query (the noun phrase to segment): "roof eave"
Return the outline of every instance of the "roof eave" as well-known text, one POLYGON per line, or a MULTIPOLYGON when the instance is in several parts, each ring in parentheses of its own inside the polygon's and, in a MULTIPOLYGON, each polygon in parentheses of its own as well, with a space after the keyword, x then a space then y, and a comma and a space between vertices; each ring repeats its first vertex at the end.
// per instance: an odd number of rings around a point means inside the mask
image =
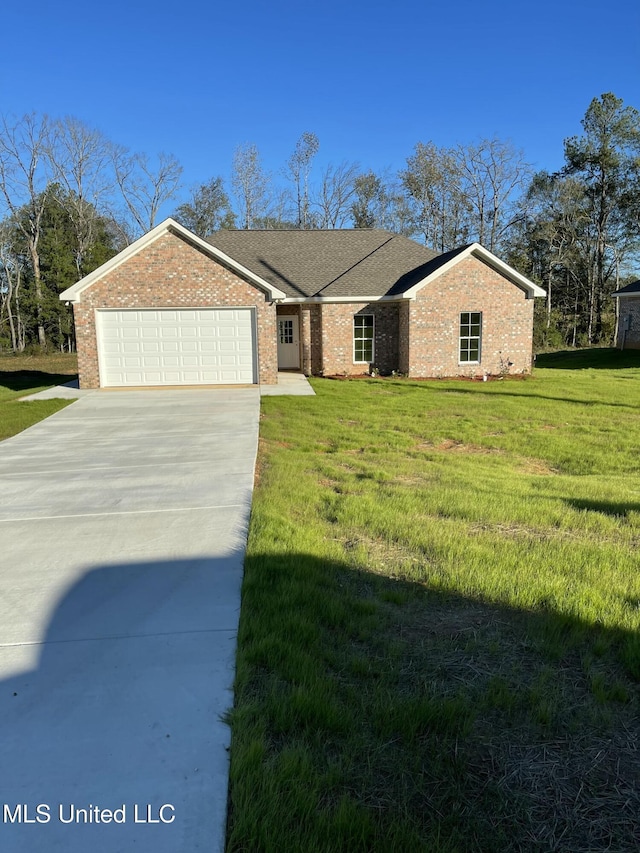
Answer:
POLYGON ((281 301, 285 304, 302 304, 307 303, 314 304, 343 303, 364 302, 362 303, 389 301, 397 302, 407 298, 404 294, 392 295, 385 294, 381 296, 362 296, 358 295, 342 296, 321 296, 299 297, 288 297, 281 301))
POLYGON ((222 264, 236 272, 266 293, 271 300, 284 300, 286 294, 239 263, 171 218, 168 218, 128 246, 115 256, 60 294, 59 300, 75 303, 80 302, 82 293, 93 284, 169 232, 174 233, 222 264))

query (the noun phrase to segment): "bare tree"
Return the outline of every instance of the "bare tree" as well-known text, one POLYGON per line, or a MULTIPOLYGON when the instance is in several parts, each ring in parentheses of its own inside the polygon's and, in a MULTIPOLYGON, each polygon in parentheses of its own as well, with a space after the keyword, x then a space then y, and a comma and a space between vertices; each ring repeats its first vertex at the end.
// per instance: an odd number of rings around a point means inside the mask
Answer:
POLYGON ((43 287, 40 265, 39 245, 41 236, 41 224, 46 202, 46 189, 51 177, 50 162, 47 154, 50 149, 50 120, 45 116, 39 117, 34 114, 28 114, 14 124, 9 124, 6 118, 2 119, 0 130, 0 191, 16 227, 23 237, 31 261, 34 279, 38 342, 43 349, 46 345, 46 337, 42 311, 43 287))
POLYGON ((112 194, 114 187, 109 175, 111 144, 99 131, 89 128, 76 118, 67 117, 54 123, 51 145, 48 153, 55 179, 65 191, 64 203, 67 208, 76 237, 75 262, 79 279, 82 274, 82 265, 96 238, 96 225, 102 208, 106 207, 106 198, 112 194))
POLYGON ((12 351, 21 353, 25 348, 26 341, 25 326, 22 318, 20 302, 22 278, 22 259, 13 251, 13 221, 10 219, 0 222, 0 327, 6 322, 9 328, 12 351))
POLYGON ((407 168, 399 174, 412 211, 415 230, 423 234, 425 243, 433 249, 447 251, 465 242, 468 238, 469 204, 462 189, 461 173, 452 150, 437 147, 433 142, 416 144, 412 155, 407 160, 407 168))
POLYGON ((296 215, 298 227, 302 229, 307 229, 311 227, 311 220, 309 190, 309 178, 312 162, 319 148, 319 142, 317 136, 311 132, 304 132, 296 144, 295 149, 287 164, 287 173, 294 184, 296 196, 296 215))
POLYGON ((179 190, 182 167, 173 155, 161 153, 157 156, 157 164, 154 166, 147 155, 139 153, 131 154, 123 147, 112 147, 112 162, 116 179, 128 216, 128 233, 124 235, 130 241, 135 232, 139 234, 145 233, 154 227, 159 210, 163 204, 174 198, 179 190))
POLYGON ((357 164, 344 161, 336 166, 328 165, 323 173, 319 189, 315 199, 314 205, 319 211, 318 224, 320 228, 332 229, 345 227, 352 214, 352 205, 355 195, 355 182, 359 172, 359 168, 357 164))
POLYGON ((589 271, 590 304, 588 330, 588 340, 590 344, 602 336, 602 316, 605 297, 611 292, 620 261, 637 241, 640 229, 640 111, 626 105, 612 93, 605 93, 592 100, 582 120, 584 135, 565 140, 565 173, 577 177, 580 181, 589 215, 590 253, 593 259, 589 271))
POLYGON ((234 153, 233 163, 232 186, 240 206, 240 217, 243 229, 249 230, 254 227, 256 220, 267 217, 269 212, 269 200, 268 196, 270 177, 263 169, 259 152, 256 144, 245 144, 237 147, 234 153))
POLYGON ((477 240, 493 252, 497 250, 508 229, 515 223, 514 206, 515 197, 531 178, 531 168, 524 158, 523 152, 515 149, 511 143, 494 138, 481 140, 476 144, 456 147, 455 159, 462 181, 462 189, 471 207, 473 227, 477 240))

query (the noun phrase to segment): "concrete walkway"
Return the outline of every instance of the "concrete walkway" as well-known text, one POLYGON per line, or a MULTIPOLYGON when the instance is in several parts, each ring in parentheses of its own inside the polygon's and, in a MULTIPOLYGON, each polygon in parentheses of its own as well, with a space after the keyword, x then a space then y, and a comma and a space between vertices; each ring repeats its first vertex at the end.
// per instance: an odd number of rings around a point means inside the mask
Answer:
POLYGON ((0 762, 4 819, 0 824, 0 850, 15 853, 113 853, 132 850, 164 853, 223 850, 227 794, 229 730, 221 718, 231 706, 241 581, 257 448, 259 388, 223 390, 89 392, 71 406, 0 445, 0 762))
POLYGON ((260 392, 262 396, 279 396, 283 395, 296 396, 304 396, 315 395, 314 391, 304 374, 298 372, 284 371, 278 372, 278 380, 277 385, 260 385, 260 392))
MULTIPOLYGON (((260 396, 306 396, 315 395, 314 391, 304 374, 297 372, 278 372, 278 380, 277 385, 259 385, 260 396)), ((21 398, 26 401, 40 399, 50 399, 54 398, 75 399, 95 392, 91 390, 79 390, 78 380, 73 380, 68 383, 50 388, 21 398)))

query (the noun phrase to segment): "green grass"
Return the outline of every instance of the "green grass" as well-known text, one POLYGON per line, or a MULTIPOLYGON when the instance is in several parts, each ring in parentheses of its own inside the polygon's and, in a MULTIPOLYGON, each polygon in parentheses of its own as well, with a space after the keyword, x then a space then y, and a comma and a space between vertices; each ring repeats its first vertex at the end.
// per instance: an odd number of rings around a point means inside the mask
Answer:
POLYGON ((640 354, 599 350, 579 362, 577 354, 540 357, 534 379, 487 382, 380 380, 341 382, 314 379, 316 398, 264 398, 258 473, 243 586, 232 747, 228 851, 480 851, 636 849, 639 797, 640 563, 640 354))
POLYGON ((77 363, 75 355, 53 353, 42 355, 0 355, 0 440, 3 440, 29 427, 68 405, 73 401, 60 399, 29 401, 22 402, 20 398, 52 386, 65 383, 77 375, 77 363))

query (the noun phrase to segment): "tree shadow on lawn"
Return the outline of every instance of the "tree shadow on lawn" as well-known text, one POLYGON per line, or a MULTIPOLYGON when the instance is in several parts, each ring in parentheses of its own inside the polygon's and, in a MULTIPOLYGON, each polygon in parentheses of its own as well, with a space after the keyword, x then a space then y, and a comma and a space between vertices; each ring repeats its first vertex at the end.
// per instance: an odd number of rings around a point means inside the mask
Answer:
POLYGON ((324 561, 303 553, 250 556, 245 565, 232 747, 230 815, 228 850, 328 851, 411 851, 636 850, 640 801, 639 638, 634 633, 602 629, 543 607, 531 613, 371 573, 341 562, 324 561))
POLYGON ((550 369, 574 370, 593 369, 603 369, 612 370, 619 369, 640 368, 640 350, 621 350, 613 348, 585 348, 587 349, 558 351, 538 354, 535 361, 535 367, 550 369))
MULTIPOLYGON (((640 767, 638 697, 640 646, 636 634, 600 629, 552 611, 525 612, 365 571, 345 561, 328 561, 302 553, 279 553, 246 559, 232 741, 228 850, 369 853, 410 851, 637 850, 640 767)), ((0 681, 0 765, 3 771, 5 802, 53 806, 50 825, 0 824, 0 844, 14 851, 107 851, 137 843, 160 852, 206 846, 225 805, 211 775, 217 761, 226 773, 226 753, 212 724, 224 709, 211 683, 231 680, 230 659, 220 667, 212 643, 233 649, 233 629, 215 623, 221 574, 239 571, 229 560, 205 559, 109 564, 87 571, 57 602, 42 642, 5 644, 0 650, 1 662, 24 661, 23 654, 40 657, 0 681), (63 825, 57 821, 58 804, 130 809, 126 825, 63 825), (153 826, 132 824, 133 803, 177 806, 175 823, 153 826)))
POLYGON ((614 517, 627 518, 630 512, 640 513, 640 503, 625 503, 602 500, 578 499, 572 498, 564 500, 567 504, 578 510, 583 510, 595 512, 614 517))
POLYGON ((533 398, 573 404, 581 406, 598 406, 636 410, 640 408, 640 406, 607 400, 569 398, 547 394, 531 393, 529 387, 521 393, 507 391, 508 385, 501 385, 499 389, 495 388, 495 383, 491 383, 491 387, 486 390, 480 384, 473 387, 440 387, 436 388, 437 393, 454 394, 474 394, 484 393, 504 397, 512 397, 524 401, 533 398))
POLYGON ((0 386, 4 387, 12 391, 30 391, 34 389, 50 386, 65 385, 77 380, 77 375, 67 374, 50 373, 42 371, 33 371, 21 370, 19 371, 0 371, 0 386))

